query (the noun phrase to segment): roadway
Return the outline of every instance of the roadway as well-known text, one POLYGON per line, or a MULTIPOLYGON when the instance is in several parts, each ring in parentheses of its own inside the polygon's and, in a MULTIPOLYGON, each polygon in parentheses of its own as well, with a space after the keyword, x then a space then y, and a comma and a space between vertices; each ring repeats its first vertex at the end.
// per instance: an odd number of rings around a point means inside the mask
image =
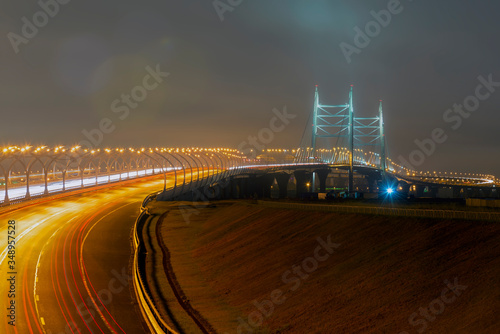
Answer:
MULTIPOLYGON (((3 306, 0 312, 2 322, 0 332, 11 333, 45 333, 49 334, 70 333, 140 333, 145 331, 141 322, 141 317, 134 300, 130 277, 131 229, 137 216, 140 205, 147 194, 163 189, 163 175, 124 185, 29 205, 8 213, 0 212, 0 226, 1 240, 7 240, 8 220, 16 220, 16 249, 14 270, 16 278, 15 299, 8 298, 10 286, 7 280, 11 275, 8 266, 9 259, 5 241, 0 245, 0 260, 1 272, 0 295, 6 306, 11 300, 15 301, 16 326, 9 325, 7 316, 9 311, 3 306)), ((168 184, 173 185, 173 176, 169 176, 168 184)))
MULTIPOLYGON (((161 169, 155 168, 156 169, 151 169, 135 171, 106 175, 97 176, 93 175, 84 176, 83 181, 79 176, 77 177, 69 178, 63 182, 62 180, 48 182, 47 189, 49 193, 59 192, 57 191, 76 189, 83 187, 89 187, 108 183, 115 182, 147 176, 156 173, 162 173, 161 169)), ((27 192, 27 186, 25 180, 23 184, 9 185, 8 195, 11 200, 15 199, 24 198, 27 192)), ((43 181, 35 182, 31 181, 29 188, 29 192, 31 196, 42 195, 45 191, 45 185, 43 181)), ((5 199, 5 188, 0 189, 0 203, 5 199)), ((170 171, 174 168, 166 168, 165 171, 170 171)))

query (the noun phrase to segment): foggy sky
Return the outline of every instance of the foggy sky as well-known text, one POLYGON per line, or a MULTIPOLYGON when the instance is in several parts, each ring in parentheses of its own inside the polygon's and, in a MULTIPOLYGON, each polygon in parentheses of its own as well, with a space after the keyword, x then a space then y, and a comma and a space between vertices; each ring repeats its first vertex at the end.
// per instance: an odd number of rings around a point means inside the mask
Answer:
POLYGON ((223 14, 223 22, 210 0, 117 1, 73 0, 59 6, 58 11, 25 43, 18 44, 18 54, 9 39, 9 32, 23 37, 23 16, 32 23, 41 8, 37 1, 4 0, 0 5, 1 56, 0 77, 1 97, 0 144, 25 144, 72 145, 86 139, 82 132, 98 128, 102 118, 111 120, 114 131, 104 134, 100 147, 183 146, 223 146, 235 148, 250 135, 254 136, 271 121, 274 108, 297 115, 268 146, 293 148, 299 145, 313 104, 314 86, 319 85, 321 103, 340 104, 347 102, 349 86, 354 85, 354 107, 358 116, 376 116, 379 99, 383 99, 389 155, 396 161, 398 156, 408 157, 417 147, 414 141, 428 139, 435 128, 442 128, 448 137, 417 169, 492 173, 500 177, 499 120, 500 88, 483 101, 478 108, 455 129, 442 118, 446 111, 475 93, 479 75, 500 82, 500 47, 498 41, 500 4, 492 1, 401 1, 399 13, 392 15, 390 23, 347 61, 339 45, 345 43, 355 46, 355 26, 364 31, 367 23, 375 20, 371 12, 386 9, 393 0, 369 1, 244 0, 223 14), (148 67, 170 73, 146 97, 127 113, 115 110, 125 103, 112 103, 142 84, 148 67))

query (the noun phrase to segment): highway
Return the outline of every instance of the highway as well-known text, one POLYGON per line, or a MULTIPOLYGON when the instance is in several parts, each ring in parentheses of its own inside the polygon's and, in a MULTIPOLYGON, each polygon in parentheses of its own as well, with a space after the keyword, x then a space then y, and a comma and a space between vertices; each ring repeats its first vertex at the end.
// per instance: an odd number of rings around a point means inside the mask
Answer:
MULTIPOLYGON (((130 276, 131 239, 130 232, 137 216, 140 205, 146 195, 163 188, 163 176, 156 176, 128 184, 29 205, 11 212, 0 212, 0 230, 1 236, 0 252, 1 277, 0 292, 3 306, 15 302, 14 313, 2 306, 0 332, 11 333, 45 333, 49 334, 70 333, 145 333, 139 312, 132 297, 133 293, 130 276), (8 227, 11 220, 15 221, 16 253, 13 259, 8 255, 7 242, 8 227), (8 279, 15 275, 15 297, 9 298, 12 288, 8 279), (8 316, 11 312, 15 317, 15 326, 10 325, 8 316), (8 265, 15 265, 10 270, 8 265)), ((169 176, 168 187, 173 185, 173 176, 169 176)))
MULTIPOLYGON (((92 176, 88 176, 81 179, 79 177, 72 179, 66 180, 63 185, 63 181, 58 181, 48 182, 47 189, 49 193, 51 193, 64 190, 63 188, 68 190, 92 186, 134 178, 142 177, 156 173, 162 173, 161 169, 155 168, 157 169, 151 169, 129 172, 99 176, 100 177, 92 176)), ((21 184, 23 185, 10 186, 8 192, 9 198, 12 199, 22 198, 26 195, 27 188, 26 184, 21 184)), ((42 180, 41 182, 29 184, 29 192, 31 196, 44 194, 45 186, 42 180)), ((5 198, 5 188, 0 191, 0 202, 5 198)), ((170 171, 174 168, 166 168, 165 171, 170 171)))

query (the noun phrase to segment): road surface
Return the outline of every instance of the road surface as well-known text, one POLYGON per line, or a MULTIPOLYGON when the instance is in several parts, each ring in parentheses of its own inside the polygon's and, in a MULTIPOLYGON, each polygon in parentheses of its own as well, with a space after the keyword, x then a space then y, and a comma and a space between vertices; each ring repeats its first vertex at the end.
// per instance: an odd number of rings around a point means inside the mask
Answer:
POLYGON ((0 294, 2 301, 1 318, 0 332, 11 333, 45 333, 49 334, 70 333, 141 333, 145 331, 132 295, 129 261, 131 254, 130 232, 137 216, 140 205, 146 195, 163 188, 163 176, 152 179, 139 181, 125 185, 27 206, 9 213, 0 213, 1 252, 0 256, 1 274, 0 294), (9 254, 7 247, 8 233, 13 230, 15 226, 15 254, 9 254), (14 304, 15 310, 6 309, 14 304), (14 321, 14 327, 8 321, 14 321))

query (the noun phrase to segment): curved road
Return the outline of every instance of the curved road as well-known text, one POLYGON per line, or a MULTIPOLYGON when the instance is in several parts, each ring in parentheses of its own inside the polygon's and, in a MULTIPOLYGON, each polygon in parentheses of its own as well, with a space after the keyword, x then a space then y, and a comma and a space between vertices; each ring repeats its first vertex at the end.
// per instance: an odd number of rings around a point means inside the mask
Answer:
POLYGON ((26 206, 15 211, 0 213, 1 255, 0 296, 2 303, 0 332, 11 333, 45 333, 50 334, 69 333, 138 333, 147 332, 142 324, 140 314, 133 299, 129 265, 131 253, 130 232, 138 213, 139 207, 145 196, 164 187, 162 176, 125 185, 26 206), (15 220, 16 248, 14 268, 8 268, 12 263, 6 248, 9 220, 15 220), (10 312, 7 308, 13 300, 15 304, 15 326, 10 325, 8 316, 10 312), (12 296, 12 288, 8 279, 15 275, 15 297, 12 296))

